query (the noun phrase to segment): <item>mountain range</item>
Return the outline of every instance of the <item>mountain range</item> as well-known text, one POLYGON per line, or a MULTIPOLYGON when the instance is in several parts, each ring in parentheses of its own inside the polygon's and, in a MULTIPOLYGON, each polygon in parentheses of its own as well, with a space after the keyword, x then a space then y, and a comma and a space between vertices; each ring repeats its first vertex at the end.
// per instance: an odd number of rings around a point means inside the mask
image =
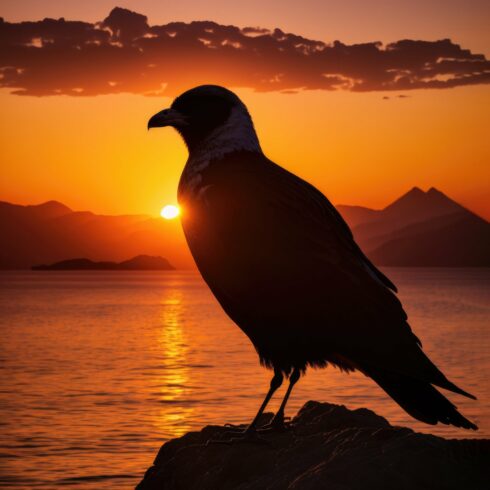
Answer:
POLYGON ((375 264, 389 266, 490 266, 490 223, 462 206, 432 186, 427 192, 415 187, 383 209, 377 210, 356 206, 338 205, 337 208, 349 225, 357 242, 375 264))
POLYGON ((144 215, 129 215, 113 216, 99 215, 85 211, 81 212, 75 211, 56 201, 50 201, 42 204, 23 206, 0 201, 0 269, 29 269, 32 265, 49 264, 65 260, 83 257, 95 261, 111 261, 120 262, 139 255, 160 256, 167 258, 175 268, 189 268, 193 266, 178 220, 169 221, 144 215))
MULTIPOLYGON (((178 220, 165 220, 142 215, 104 216, 88 212, 76 212, 55 200, 38 205, 23 206, 0 201, 0 269, 28 269, 32 266, 82 257, 95 261, 122 261, 137 255, 163 256, 177 268, 193 268, 194 264, 189 252, 178 220)), ((382 210, 377 210, 358 206, 338 205, 337 208, 351 228, 357 242, 374 263, 381 266, 490 266, 490 223, 462 206, 434 187, 425 192, 415 187, 382 210)))

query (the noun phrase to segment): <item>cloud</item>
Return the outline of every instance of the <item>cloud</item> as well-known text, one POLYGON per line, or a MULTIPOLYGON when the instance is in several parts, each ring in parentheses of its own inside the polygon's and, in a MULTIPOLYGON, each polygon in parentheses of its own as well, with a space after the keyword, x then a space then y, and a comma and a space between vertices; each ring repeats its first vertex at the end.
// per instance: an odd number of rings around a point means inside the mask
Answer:
POLYGON ((435 41, 402 40, 385 45, 378 42, 348 45, 338 41, 328 44, 276 29, 270 30, 257 27, 238 28, 205 21, 187 23, 179 22, 150 26, 145 16, 116 7, 103 22, 95 23, 49 19, 35 22, 9 23, 0 18, 0 86, 20 95, 94 95, 126 92, 148 95, 174 95, 186 88, 203 83, 216 83, 230 87, 247 87, 259 91, 276 91, 294 93, 300 90, 399 91, 428 88, 449 88, 458 86, 490 83, 490 62, 482 54, 474 54, 447 39, 435 41))
MULTIPOLYGON (((398 95, 394 96, 392 96, 400 99, 404 99, 412 97, 410 95, 400 94, 398 95)), ((381 98, 384 100, 390 100, 392 97, 386 95, 381 98)))

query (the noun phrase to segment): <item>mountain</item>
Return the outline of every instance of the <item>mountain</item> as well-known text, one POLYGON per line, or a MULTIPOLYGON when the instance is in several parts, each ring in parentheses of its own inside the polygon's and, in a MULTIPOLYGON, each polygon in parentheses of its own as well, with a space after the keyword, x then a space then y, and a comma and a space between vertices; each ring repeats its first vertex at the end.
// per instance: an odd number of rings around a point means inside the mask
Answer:
POLYGON ((360 206, 342 205, 337 205, 336 207, 343 217, 348 223, 351 228, 363 223, 374 220, 380 211, 360 206))
POLYGON ((119 263, 110 261, 100 262, 96 262, 85 258, 64 260, 50 265, 42 265, 30 267, 33 270, 52 271, 69 270, 113 270, 117 271, 152 270, 174 270, 174 267, 165 259, 161 257, 154 257, 145 255, 141 255, 119 263))
MULTIPOLYGON (((88 211, 77 212, 56 201, 50 201, 36 206, 21 206, 0 201, 0 269, 28 269, 35 264, 50 264, 81 256, 96 262, 122 262, 128 257, 141 255, 166 257, 178 269, 195 267, 178 220, 165 220, 142 215, 111 216, 97 215, 88 211)), ((490 266, 490 224, 433 187, 425 192, 415 187, 380 211, 360 206, 339 205, 338 209, 352 229, 355 239, 367 255, 378 265, 409 266, 490 266)))
POLYGON ((468 215, 456 214, 449 217, 451 221, 438 219, 432 220, 422 226, 406 227, 410 230, 403 229, 403 233, 395 234, 393 238, 387 241, 368 253, 371 259, 378 264, 388 266, 392 265, 415 266, 475 267, 481 266, 490 267, 490 227, 489 223, 475 215, 468 215))
POLYGON ((490 266, 490 224, 433 187, 426 192, 415 187, 382 210, 377 210, 341 205, 338 209, 350 226, 357 242, 369 257, 378 265, 409 266, 490 266))
POLYGON ((435 188, 430 188, 426 193, 416 186, 408 192, 383 209, 375 210, 353 206, 338 206, 338 209, 355 233, 356 239, 363 243, 366 239, 392 232, 414 223, 420 223, 441 216, 467 211, 464 207, 449 198, 435 188))
POLYGON ((187 247, 178 220, 170 221, 143 215, 111 216, 98 215, 85 211, 79 212, 73 211, 59 202, 52 201, 35 206, 22 206, 0 201, 0 269, 29 269, 32 265, 53 263, 77 257, 85 257, 94 261, 114 261, 119 262, 136 255, 164 256, 177 268, 193 268, 194 264, 187 247))

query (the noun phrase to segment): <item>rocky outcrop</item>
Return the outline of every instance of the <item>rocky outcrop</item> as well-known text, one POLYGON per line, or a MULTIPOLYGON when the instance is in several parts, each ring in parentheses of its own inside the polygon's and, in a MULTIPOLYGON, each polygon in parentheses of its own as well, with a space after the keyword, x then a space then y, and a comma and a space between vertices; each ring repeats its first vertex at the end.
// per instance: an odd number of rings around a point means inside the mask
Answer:
POLYGON ((222 489, 315 490, 363 490, 376 489, 417 490, 456 489, 460 490, 487 489, 490 481, 490 440, 477 439, 449 440, 431 435, 417 433, 407 428, 391 426, 385 419, 366 409, 350 410, 342 406, 309 401, 292 421, 291 429, 281 433, 262 433, 260 442, 218 443, 214 441, 229 439, 228 427, 208 426, 197 432, 191 432, 180 438, 169 441, 162 446, 153 464, 136 490, 218 490, 222 489))

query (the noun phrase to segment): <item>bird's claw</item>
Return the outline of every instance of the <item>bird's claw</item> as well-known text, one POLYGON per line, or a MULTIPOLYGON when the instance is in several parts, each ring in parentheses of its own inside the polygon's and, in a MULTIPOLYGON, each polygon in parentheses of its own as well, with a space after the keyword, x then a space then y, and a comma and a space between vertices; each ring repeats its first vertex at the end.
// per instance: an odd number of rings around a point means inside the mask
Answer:
POLYGON ((253 428, 248 428, 238 433, 235 431, 227 431, 222 434, 225 435, 231 433, 234 437, 219 439, 211 439, 206 442, 206 446, 213 444, 223 444, 230 445, 242 443, 246 443, 266 445, 271 445, 271 443, 259 435, 257 429, 253 428))
POLYGON ((285 417, 282 414, 278 413, 272 420, 270 423, 263 426, 259 429, 259 432, 284 432, 292 427, 291 417, 285 417))
POLYGON ((244 432, 246 426, 243 424, 239 425, 235 424, 227 423, 223 426, 230 430, 227 432, 234 432, 232 431, 240 432, 240 433, 244 432))

